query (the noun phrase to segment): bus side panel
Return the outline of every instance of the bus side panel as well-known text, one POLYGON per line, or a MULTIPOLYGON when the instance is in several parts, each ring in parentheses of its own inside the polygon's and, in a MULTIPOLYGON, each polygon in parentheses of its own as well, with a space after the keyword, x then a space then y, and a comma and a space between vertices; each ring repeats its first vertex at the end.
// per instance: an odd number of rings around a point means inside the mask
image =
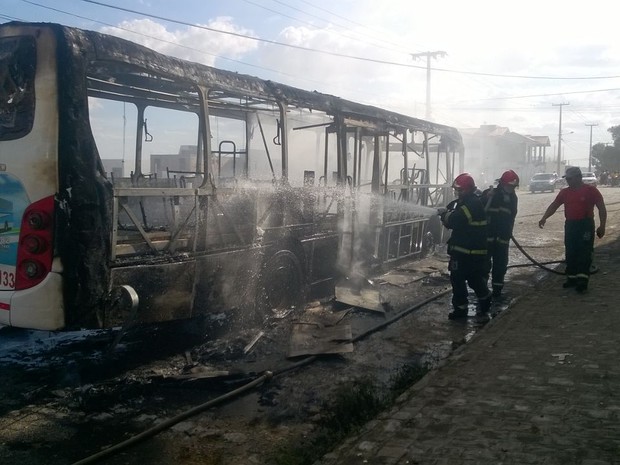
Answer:
POLYGON ((67 327, 97 325, 97 312, 105 301, 110 290, 110 261, 111 251, 110 238, 112 210, 112 186, 105 178, 89 122, 89 112, 85 77, 88 57, 93 50, 78 50, 68 45, 61 31, 58 38, 58 78, 60 83, 58 100, 59 122, 58 160, 59 166, 59 191, 57 195, 61 207, 58 216, 57 241, 59 253, 62 259, 65 279, 63 281, 66 309, 67 327))
POLYGON ((303 241, 303 246, 307 267, 305 271, 308 277, 309 291, 308 297, 315 298, 319 298, 334 295, 334 288, 339 275, 345 275, 344 270, 339 270, 337 265, 339 236, 335 234, 316 239, 307 240, 303 241))
POLYGON ((196 290, 194 306, 194 316, 204 315, 210 313, 235 310, 242 310, 242 319, 246 312, 253 312, 259 274, 264 255, 264 250, 261 246, 247 249, 220 253, 202 257, 197 261, 196 284, 196 290))
MULTIPOLYGON (((198 257, 195 261, 155 264, 146 264, 114 268, 111 274, 113 288, 124 285, 129 285, 136 291, 140 303, 134 323, 152 323, 191 318, 212 313, 241 309, 251 312, 256 290, 256 279, 262 258, 261 248, 253 248, 198 257)), ((102 323, 102 327, 111 327, 123 324, 129 315, 129 308, 106 308, 102 323)))
MULTIPOLYGON (((139 305, 135 321, 130 323, 149 323, 167 321, 191 317, 195 271, 196 265, 194 261, 143 265, 130 266, 112 269, 111 276, 113 288, 117 286, 129 285, 138 293, 139 305)), ((123 324, 129 315, 128 308, 106 307, 100 326, 111 327, 123 324)))
MULTIPOLYGON (((21 181, 10 173, 0 172, 0 188, 1 186, 0 198, 0 297, 5 297, 10 294, 1 294, 4 291, 11 291, 15 289, 16 275, 16 270, 20 229, 23 214, 30 202, 26 191, 21 181)), ((5 158, 0 158, 3 162, 5 158)))
POLYGON ((14 293, 11 299, 11 308, 15 308, 9 312, 10 325, 18 327, 24 327, 41 330, 58 330, 64 328, 63 298, 61 291, 62 285, 62 275, 56 272, 50 272, 40 284, 33 288, 14 293), (41 297, 43 294, 45 298, 41 297))

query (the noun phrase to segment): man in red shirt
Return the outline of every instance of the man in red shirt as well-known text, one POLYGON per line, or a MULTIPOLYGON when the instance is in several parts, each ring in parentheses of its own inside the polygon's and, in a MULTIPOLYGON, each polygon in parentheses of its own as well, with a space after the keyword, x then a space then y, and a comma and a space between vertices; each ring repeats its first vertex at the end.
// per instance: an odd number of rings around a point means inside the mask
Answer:
POLYGON ((605 234, 607 212, 603 198, 598 188, 583 183, 581 170, 577 167, 568 167, 564 177, 568 184, 567 188, 560 190, 555 200, 550 204, 539 222, 539 227, 543 228, 547 218, 553 215, 560 205, 564 204, 565 218, 565 236, 564 241, 565 247, 566 271, 567 281, 562 285, 566 288, 575 287, 578 292, 582 293, 587 290, 592 260, 595 228, 594 217, 594 205, 598 210, 600 225, 596 229, 596 235, 601 239, 605 234))

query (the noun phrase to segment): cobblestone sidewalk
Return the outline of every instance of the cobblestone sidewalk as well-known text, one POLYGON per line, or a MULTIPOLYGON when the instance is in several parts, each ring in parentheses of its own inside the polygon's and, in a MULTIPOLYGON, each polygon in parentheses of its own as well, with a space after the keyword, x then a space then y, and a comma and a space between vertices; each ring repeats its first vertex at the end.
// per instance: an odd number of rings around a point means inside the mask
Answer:
POLYGON ((401 396, 396 406, 365 426, 362 431, 325 456, 315 465, 392 464, 526 464, 589 465, 620 464, 620 365, 618 343, 620 336, 620 306, 618 302, 620 267, 620 241, 616 240, 595 249, 595 261, 600 271, 592 276, 589 291, 582 295, 561 286, 563 278, 556 275, 533 287, 531 293, 521 296, 511 308, 493 320, 435 370, 401 396))

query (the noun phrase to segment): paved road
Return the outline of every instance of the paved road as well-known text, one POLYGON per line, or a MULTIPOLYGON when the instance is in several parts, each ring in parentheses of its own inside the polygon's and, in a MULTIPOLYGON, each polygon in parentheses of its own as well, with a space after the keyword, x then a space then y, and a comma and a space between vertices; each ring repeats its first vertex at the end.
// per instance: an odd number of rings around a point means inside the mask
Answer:
MULTIPOLYGON (((578 444, 574 437, 585 437, 578 427, 552 414, 553 409, 576 418, 583 414, 602 435, 591 441, 603 440, 607 423, 588 416, 587 411, 615 414, 612 401, 600 393, 596 383, 605 380, 611 394, 616 391, 612 371, 600 378, 609 363, 602 352, 603 361, 586 362, 574 346, 604 339, 594 331, 618 332, 608 314, 613 310, 613 290, 602 291, 605 281, 613 281, 617 251, 600 251, 597 260, 602 272, 593 278, 592 293, 583 299, 547 281, 534 285, 531 278, 546 274, 527 268, 511 268, 507 291, 518 296, 532 291, 532 296, 517 298, 517 304, 488 325, 446 363, 402 398, 398 409, 387 413, 335 453, 325 458, 323 464, 348 463, 495 463, 527 463, 518 449, 537 455, 532 463, 579 463, 559 460, 552 448, 547 456, 538 450, 550 438, 570 446, 578 444), (596 365, 586 381, 596 386, 583 395, 562 380, 580 385, 573 373, 587 365, 596 365), (566 302, 577 305, 580 298, 586 303, 587 312, 569 308, 558 314, 566 302), (548 385, 556 398, 546 391, 527 402, 520 400, 548 385), (542 418, 552 418, 569 432, 554 431, 542 418), (589 330, 577 317, 595 315, 589 330), (553 338, 568 330, 579 332, 562 340, 553 338), (554 305, 531 299, 541 295, 554 305), (540 362, 549 372, 538 372, 540 362), (590 406, 600 400, 603 407, 590 406)), ((183 353, 131 369, 142 354, 159 351, 177 354, 155 334, 146 346, 126 340, 119 360, 127 363, 101 364, 102 370, 90 369, 87 360, 104 348, 104 336, 88 338, 90 346, 69 343, 70 334, 39 334, 40 339, 19 339, 33 334, 10 330, 0 335, 0 464, 61 465, 83 458, 211 397, 205 386, 174 388, 148 381, 153 373, 182 374, 187 360, 183 353)), ((103 463, 202 464, 216 462, 223 465, 270 463, 264 457, 279 446, 310 432, 314 423, 304 415, 314 415, 336 385, 370 373, 383 382, 404 364, 421 358, 437 364, 477 331, 475 319, 462 323, 448 321, 449 294, 359 343, 353 353, 322 361, 219 409, 204 413, 103 463)), ((515 235, 528 252, 540 260, 556 260, 561 253, 562 214, 552 217, 542 233, 535 224, 554 194, 531 194, 521 191, 519 216, 515 235)), ((284 322, 264 328, 266 333, 244 361, 248 370, 279 367, 289 345, 284 322)), ((226 342, 217 340, 193 352, 193 358, 214 367, 229 368, 229 360, 213 361, 205 354, 241 352, 255 332, 226 342)), ((620 189, 602 189, 612 212, 607 241, 617 239, 620 222, 620 189)), ((343 321, 353 324, 355 335, 362 328, 386 320, 369 312, 349 312, 343 321)), ((388 286, 408 302, 420 300, 417 286, 388 286)), ((527 261, 513 249, 513 264, 527 261)), ((418 262, 411 265, 418 272, 424 263, 418 262)), ((445 271, 446 264, 440 260, 438 268, 445 271)), ((604 349, 598 341, 592 350, 604 349)), ((589 445, 578 446, 584 452, 589 445)))
POLYGON ((469 343, 462 346, 439 367, 401 396, 396 406, 365 426, 362 431, 325 456, 317 465, 387 464, 528 464, 589 465, 620 464, 620 366, 619 359, 620 309, 617 290, 620 273, 620 247, 618 215, 612 206, 607 236, 595 250, 595 262, 601 270, 592 277, 589 292, 583 295, 562 287, 563 277, 555 275, 537 284, 532 283, 531 292, 523 293, 512 306, 475 335, 469 343))

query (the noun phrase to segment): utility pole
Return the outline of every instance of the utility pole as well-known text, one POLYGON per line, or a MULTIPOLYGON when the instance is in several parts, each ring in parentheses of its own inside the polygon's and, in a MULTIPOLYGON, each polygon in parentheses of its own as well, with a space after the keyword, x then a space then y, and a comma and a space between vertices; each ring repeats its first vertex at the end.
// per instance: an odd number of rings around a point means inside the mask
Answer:
POLYGON ((598 126, 598 124, 585 124, 585 125, 590 127, 590 133, 589 150, 589 154, 588 171, 591 171, 592 159, 592 127, 594 126, 598 126))
POLYGON ((426 114, 425 119, 430 121, 431 115, 431 105, 430 101, 431 89, 431 73, 430 58, 444 57, 448 54, 444 51, 437 51, 429 52, 431 51, 413 54, 412 55, 413 59, 416 60, 422 57, 426 57, 427 61, 427 73, 426 96, 426 114))
POLYGON ((557 164, 557 173, 559 177, 561 174, 561 152, 562 130, 562 108, 564 105, 568 105, 571 103, 561 103, 557 104, 552 104, 552 106, 560 106, 559 121, 558 141, 557 164))

